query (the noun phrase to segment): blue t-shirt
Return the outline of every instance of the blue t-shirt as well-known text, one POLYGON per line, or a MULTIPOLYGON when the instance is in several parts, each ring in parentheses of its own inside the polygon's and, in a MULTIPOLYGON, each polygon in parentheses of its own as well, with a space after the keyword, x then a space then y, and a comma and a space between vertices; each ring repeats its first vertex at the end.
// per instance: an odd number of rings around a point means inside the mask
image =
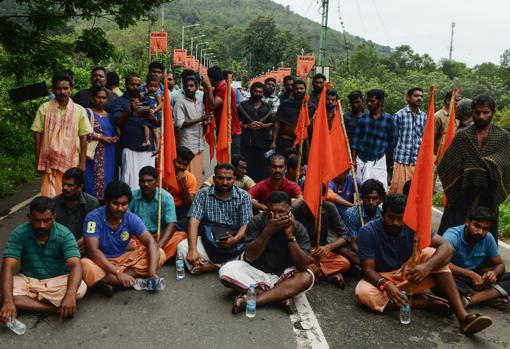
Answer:
POLYGON ((124 216, 118 228, 115 230, 106 222, 106 206, 102 206, 92 211, 85 217, 83 230, 84 229, 83 238, 89 238, 94 237, 99 239, 99 248, 107 258, 114 258, 126 253, 128 249, 128 245, 132 235, 138 237, 147 230, 146 226, 138 216, 131 212, 127 211, 124 216))
POLYGON ((375 270, 378 272, 387 272, 399 269, 412 255, 414 233, 406 225, 396 237, 392 236, 384 230, 384 226, 381 217, 368 223, 361 228, 358 235, 358 255, 361 260, 375 259, 375 270))
POLYGON ((488 233, 487 234, 484 239, 472 245, 470 250, 468 243, 465 241, 464 236, 465 224, 447 229, 443 235, 443 238, 451 244, 455 250, 455 252, 450 262, 459 267, 470 270, 475 270, 479 268, 486 258, 491 259, 499 255, 499 254, 496 242, 492 234, 488 233))

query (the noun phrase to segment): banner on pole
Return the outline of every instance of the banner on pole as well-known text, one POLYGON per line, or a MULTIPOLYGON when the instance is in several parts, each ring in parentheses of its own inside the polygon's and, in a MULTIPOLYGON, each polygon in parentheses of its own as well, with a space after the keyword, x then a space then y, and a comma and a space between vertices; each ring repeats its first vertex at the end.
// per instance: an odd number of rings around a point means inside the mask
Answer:
POLYGON ((315 64, 315 56, 297 56, 297 64, 296 75, 301 78, 306 78, 306 77, 309 73, 315 64))
POLYGON ((150 51, 151 55, 153 54, 164 53, 164 54, 168 53, 167 38, 167 33, 165 32, 151 32, 150 37, 150 51))
POLYGON ((286 76, 291 75, 292 70, 290 69, 292 68, 279 68, 278 72, 277 83, 281 84, 282 82, 283 84, 283 78, 286 76))
POLYGON ((174 56, 173 62, 174 66, 184 66, 186 57, 186 49, 180 49, 176 48, 177 49, 174 49, 174 56))
POLYGON ((192 56, 186 56, 184 65, 184 69, 192 69, 193 67, 193 61, 194 57, 192 56))

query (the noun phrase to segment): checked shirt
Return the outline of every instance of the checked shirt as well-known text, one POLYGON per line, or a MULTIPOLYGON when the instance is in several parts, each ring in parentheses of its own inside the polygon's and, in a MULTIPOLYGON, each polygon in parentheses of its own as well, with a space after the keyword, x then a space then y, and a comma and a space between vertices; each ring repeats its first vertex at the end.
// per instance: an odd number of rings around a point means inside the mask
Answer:
POLYGON ((398 139, 394 154, 394 160, 399 163, 405 165, 415 165, 417 160, 418 155, 427 118, 426 113, 418 109, 418 110, 415 116, 412 114, 411 109, 407 106, 396 113, 393 118, 398 139))
POLYGON ((397 143, 397 136, 392 116, 390 114, 383 112, 381 116, 376 119, 372 117, 371 113, 368 111, 357 121, 356 129, 352 143, 352 148, 357 150, 357 155, 362 161, 366 162, 379 160, 383 156, 390 151, 392 151, 397 143))

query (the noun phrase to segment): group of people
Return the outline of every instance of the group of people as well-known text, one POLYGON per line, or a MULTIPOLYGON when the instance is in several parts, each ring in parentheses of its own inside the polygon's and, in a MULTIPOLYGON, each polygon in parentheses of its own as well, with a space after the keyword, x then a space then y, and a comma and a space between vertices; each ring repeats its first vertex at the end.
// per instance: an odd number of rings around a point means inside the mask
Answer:
MULTIPOLYGON (((88 288, 94 287, 111 297, 115 287, 132 287, 136 277, 157 277, 162 266, 181 254, 191 275, 216 271, 222 284, 239 292, 232 305, 233 314, 245 310, 249 286, 254 284, 257 305, 278 304, 289 312, 289 300, 323 280, 343 289, 346 273, 359 280, 355 290, 355 302, 378 312, 398 308, 407 301, 414 307, 456 316, 464 334, 476 333, 491 325, 491 318, 467 311, 476 304, 487 304, 504 311, 508 305, 510 279, 497 248, 498 205, 509 195, 510 162, 502 155, 510 145, 508 132, 490 123, 497 107, 490 96, 458 100, 456 136, 436 169, 448 199, 439 232, 431 232, 431 246, 413 254, 414 233, 402 221, 427 116, 420 108, 424 97, 422 88, 410 88, 407 94, 408 105, 392 116, 384 111, 384 91, 377 89, 366 92, 366 102, 360 90, 348 94, 351 109, 342 116, 356 168, 336 176, 324 189, 319 224, 302 196, 306 175, 306 146, 301 154, 294 145, 297 121, 304 102, 312 117, 321 101, 325 103, 330 128, 340 99, 336 90, 326 90, 326 101, 319 99, 327 79, 319 73, 312 78, 312 93, 306 98, 306 81, 286 76, 281 93, 276 96, 276 81, 270 77, 263 83, 252 83, 248 100, 238 101, 234 89, 228 91, 227 72, 213 66, 203 78, 186 69, 181 75, 182 87, 177 89, 173 76, 169 76, 177 142, 174 164, 177 184, 159 188, 154 155, 161 118, 158 114, 166 86, 160 85, 165 66, 152 62, 145 86, 134 72, 125 77, 125 92, 118 97, 118 84, 106 86, 106 70, 95 67, 91 75, 92 87, 71 97, 73 79, 69 73, 56 74, 52 81, 54 98, 40 107, 32 126, 36 140, 36 166, 43 175, 42 195, 30 203, 28 220, 12 232, 3 254, 0 322, 16 317, 17 309, 56 312, 63 318, 71 316, 88 288), (212 176, 204 181, 205 129, 210 122, 219 125, 229 92, 231 96, 231 163, 217 163, 212 176), (393 170, 388 172, 386 156, 394 160, 393 170)), ((446 132, 451 95, 445 95, 444 108, 435 114, 437 140, 446 132)), ((313 118, 308 137, 313 137, 313 118)))

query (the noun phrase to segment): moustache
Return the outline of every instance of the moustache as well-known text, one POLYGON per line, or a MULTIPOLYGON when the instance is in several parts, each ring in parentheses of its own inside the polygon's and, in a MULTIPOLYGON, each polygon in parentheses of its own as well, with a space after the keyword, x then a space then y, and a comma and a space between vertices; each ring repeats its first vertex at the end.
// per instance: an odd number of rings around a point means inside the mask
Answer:
POLYGON ((46 235, 50 233, 50 230, 45 228, 36 228, 38 229, 34 229, 34 233, 37 235, 46 235))

